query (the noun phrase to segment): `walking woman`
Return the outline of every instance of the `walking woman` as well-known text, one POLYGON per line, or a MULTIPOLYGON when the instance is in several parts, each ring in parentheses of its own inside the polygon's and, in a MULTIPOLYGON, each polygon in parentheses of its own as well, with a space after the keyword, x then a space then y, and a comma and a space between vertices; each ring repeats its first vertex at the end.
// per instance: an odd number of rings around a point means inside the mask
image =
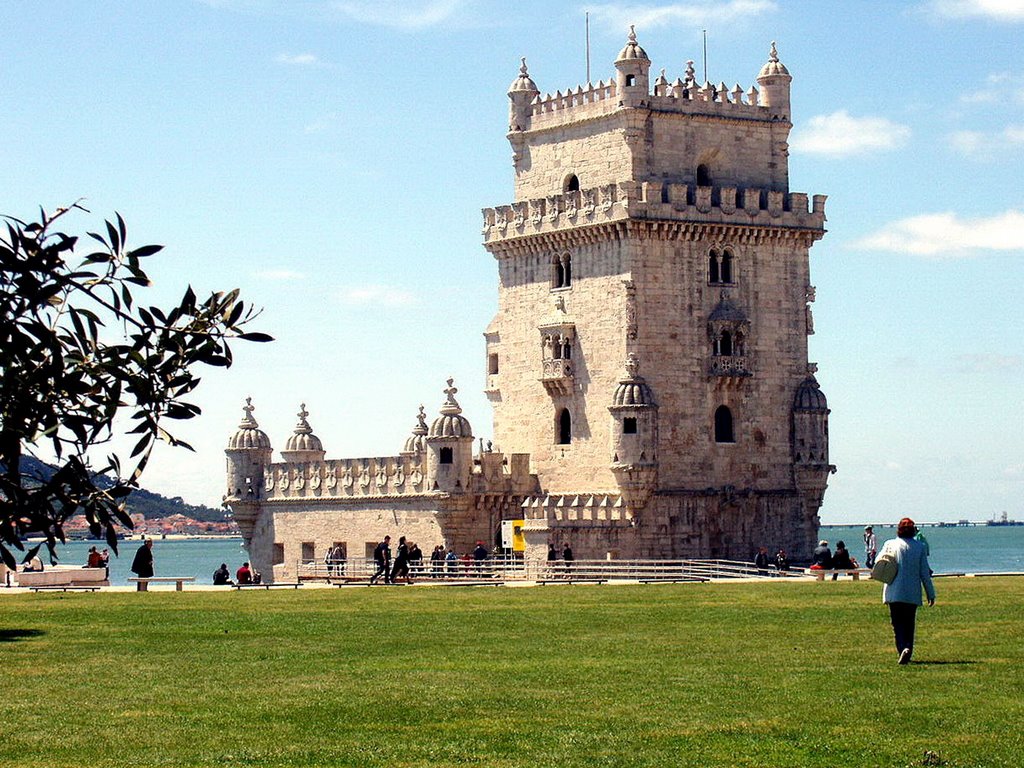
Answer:
POLYGON ((922 605, 922 585, 926 594, 929 607, 935 604, 935 592, 925 546, 913 538, 918 530, 913 520, 904 517, 897 527, 897 538, 886 541, 879 556, 892 555, 898 566, 898 572, 893 582, 883 586, 883 602, 889 606, 899 664, 904 665, 910 662, 913 651, 916 614, 918 606, 922 605))

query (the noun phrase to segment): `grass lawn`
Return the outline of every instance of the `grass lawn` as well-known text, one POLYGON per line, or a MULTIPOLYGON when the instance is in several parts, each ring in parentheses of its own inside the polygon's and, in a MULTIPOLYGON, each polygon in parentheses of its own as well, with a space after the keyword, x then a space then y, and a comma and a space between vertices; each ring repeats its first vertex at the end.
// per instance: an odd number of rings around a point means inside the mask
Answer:
POLYGON ((939 579, 937 607, 920 611, 914 664, 899 668, 879 587, 869 582, 546 587, 529 589, 395 588, 252 592, 155 592, 0 596, 0 652, 4 693, 0 723, 0 765, 22 768, 134 766, 672 766, 1024 766, 1024 578, 939 579))

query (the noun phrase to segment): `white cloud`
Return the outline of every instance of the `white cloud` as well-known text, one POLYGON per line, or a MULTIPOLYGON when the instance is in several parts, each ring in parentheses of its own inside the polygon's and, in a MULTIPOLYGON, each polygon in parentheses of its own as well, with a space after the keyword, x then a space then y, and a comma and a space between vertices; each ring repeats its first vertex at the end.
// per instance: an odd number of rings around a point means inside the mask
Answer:
POLYGON ((431 0, 427 2, 415 2, 409 0, 386 2, 382 0, 351 0, 333 3, 333 8, 351 19, 366 24, 407 29, 419 29, 439 25, 452 18, 464 4, 464 0, 431 0))
POLYGON ((987 218, 962 219, 952 212, 920 215, 892 222, 876 232, 854 243, 854 247, 872 250, 878 250, 927 256, 961 256, 982 250, 999 251, 1024 250, 1024 211, 1013 209, 987 218))
POLYGON ((292 54, 282 53, 274 58, 277 63, 294 66, 311 66, 319 63, 317 56, 311 53, 292 54))
POLYGON ((300 272, 286 269, 268 269, 255 272, 256 277, 263 280, 278 281, 287 281, 300 280, 305 278, 305 274, 300 272))
POLYGON ((989 353, 977 353, 975 354, 962 354, 955 357, 955 364, 957 372, 970 374, 985 373, 992 373, 1003 374, 1021 369, 1024 365, 1024 356, 989 353))
POLYGON ((971 130, 964 130, 953 132, 949 137, 951 145, 963 154, 976 158, 989 159, 996 157, 1018 144, 1024 144, 1024 125, 1009 125, 1000 131, 986 132, 971 130))
POLYGON ((968 18, 983 18, 1003 22, 1011 22, 1024 21, 1024 3, 1019 0, 932 0, 924 7, 942 17, 955 19, 968 18))
POLYGON ((791 148, 797 152, 833 157, 841 157, 897 148, 905 144, 911 133, 910 128, 893 122, 883 117, 853 117, 844 109, 828 115, 821 115, 811 118, 805 127, 795 133, 790 142, 791 148))
POLYGON ((777 9, 777 4, 772 0, 729 0, 725 2, 713 2, 704 0, 688 3, 674 3, 662 5, 618 3, 609 3, 586 7, 595 23, 617 31, 625 32, 630 24, 636 25, 638 31, 670 24, 695 25, 705 23, 712 19, 718 24, 725 24, 777 9))
POLYGON ((1019 478, 1024 479, 1024 463, 1007 467, 1003 471, 1003 475, 1010 478, 1019 478))
POLYGON ((340 294, 340 298, 344 303, 354 305, 364 305, 375 304, 387 306, 407 306, 416 303, 416 298, 411 292, 393 287, 378 285, 370 285, 346 288, 340 294))

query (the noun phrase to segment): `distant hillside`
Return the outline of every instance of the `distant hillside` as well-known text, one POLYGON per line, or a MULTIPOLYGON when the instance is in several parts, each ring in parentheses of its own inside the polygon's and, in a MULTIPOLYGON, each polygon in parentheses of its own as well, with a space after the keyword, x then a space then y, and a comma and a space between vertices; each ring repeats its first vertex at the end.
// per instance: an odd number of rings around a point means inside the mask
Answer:
MULTIPOLYGON (((175 514, 181 514, 200 522, 219 522, 225 520, 225 510, 201 505, 186 504, 180 497, 169 498, 142 488, 133 491, 127 500, 126 508, 129 514, 141 514, 147 519, 163 518, 175 514)), ((54 472, 55 468, 32 457, 23 457, 22 462, 22 471, 45 480, 50 478, 54 472)), ((101 476, 96 483, 101 487, 112 484, 107 478, 101 476)))

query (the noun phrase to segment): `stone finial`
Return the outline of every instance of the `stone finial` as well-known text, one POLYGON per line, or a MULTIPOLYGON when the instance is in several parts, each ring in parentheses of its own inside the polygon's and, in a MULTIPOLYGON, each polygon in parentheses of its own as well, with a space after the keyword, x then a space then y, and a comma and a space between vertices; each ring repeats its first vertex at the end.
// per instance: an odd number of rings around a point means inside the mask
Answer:
POLYGON ((776 41, 772 41, 771 44, 769 56, 769 61, 778 63, 779 59, 776 46, 776 41))
POLYGON ((686 73, 686 82, 689 86, 689 84, 695 84, 695 75, 694 60, 687 60, 687 65, 685 75, 686 73))
POLYGON ((529 77, 527 65, 525 57, 521 57, 520 77, 529 77))
POLYGON ((448 388, 443 390, 447 397, 446 401, 441 407, 440 412, 445 415, 457 415, 463 412, 454 395, 458 392, 458 388, 453 385, 454 379, 451 377, 447 379, 448 388))
POLYGON ((304 403, 300 404, 300 410, 297 415, 299 420, 294 430, 295 434, 312 434, 312 429, 307 420, 309 414, 304 403))
POLYGON ((429 432, 426 420, 425 407, 421 404, 419 407, 419 412, 417 416, 417 424, 413 429, 413 435, 425 435, 429 432))
POLYGON ((255 429, 259 426, 252 414, 255 409, 252 405, 252 397, 247 397, 245 401, 247 405, 243 406, 244 415, 242 420, 239 425, 239 429, 255 429))
POLYGON ((631 24, 629 33, 627 38, 629 43, 636 44, 637 42, 637 38, 635 32, 635 25, 631 24))
POLYGON ((640 366, 639 359, 635 354, 631 352, 627 356, 624 366, 628 376, 633 379, 637 378, 639 374, 639 370, 640 366))

